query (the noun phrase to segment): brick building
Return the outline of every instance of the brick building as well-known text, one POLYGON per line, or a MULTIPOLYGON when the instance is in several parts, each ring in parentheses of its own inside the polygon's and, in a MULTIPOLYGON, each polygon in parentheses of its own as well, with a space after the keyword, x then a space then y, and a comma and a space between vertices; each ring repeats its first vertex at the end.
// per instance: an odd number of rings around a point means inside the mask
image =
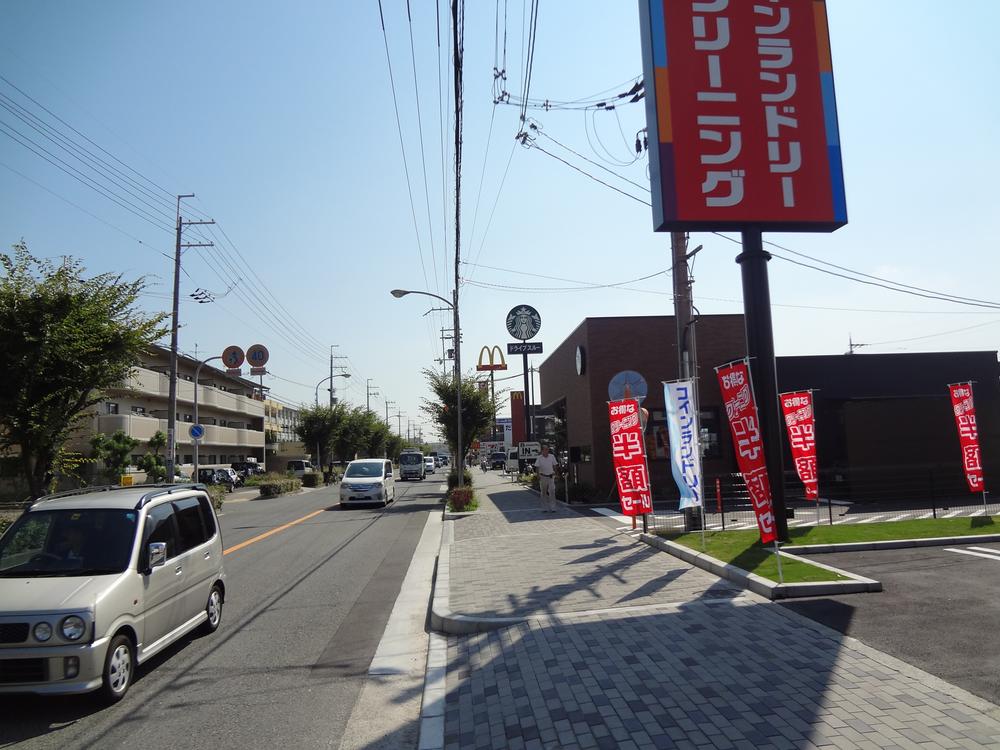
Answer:
MULTIPOLYGON (((779 391, 814 389, 821 495, 856 500, 966 496, 955 425, 946 386, 955 382, 973 381, 986 482, 990 486, 991 469, 1000 470, 1000 370, 996 351, 971 352, 836 355, 779 357, 777 363, 779 391)), ((671 499, 678 495, 669 468, 661 381, 678 379, 677 326, 673 316, 643 316, 624 318, 586 318, 540 365, 540 407, 546 416, 546 436, 568 451, 576 481, 593 484, 601 494, 613 494, 613 480, 607 407, 610 380, 625 370, 640 375, 649 390, 641 405, 647 413, 646 442, 654 495, 671 499)), ((746 355, 743 315, 708 315, 699 317, 696 328, 698 386, 706 484, 713 486, 716 476, 727 480, 737 469, 714 367, 746 355)), ((787 449, 784 445, 787 488, 792 495, 801 493, 787 449)))

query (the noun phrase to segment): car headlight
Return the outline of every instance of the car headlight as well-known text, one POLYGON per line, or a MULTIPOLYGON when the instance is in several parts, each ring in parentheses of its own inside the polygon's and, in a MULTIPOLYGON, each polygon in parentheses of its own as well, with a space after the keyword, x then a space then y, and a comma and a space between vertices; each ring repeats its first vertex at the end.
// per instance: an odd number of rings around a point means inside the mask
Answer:
POLYGON ((40 622, 35 625, 33 632, 35 639, 41 642, 46 642, 52 637, 52 626, 47 622, 40 622))
POLYGON ((85 622, 78 616, 72 615, 63 619, 60 627, 62 635, 65 639, 72 641, 79 640, 85 632, 86 628, 85 622))

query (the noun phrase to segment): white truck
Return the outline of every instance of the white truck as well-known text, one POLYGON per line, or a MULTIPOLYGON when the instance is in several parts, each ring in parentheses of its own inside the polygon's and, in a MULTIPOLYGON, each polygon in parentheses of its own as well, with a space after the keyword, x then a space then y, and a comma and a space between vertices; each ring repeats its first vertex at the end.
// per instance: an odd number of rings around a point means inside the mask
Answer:
POLYGON ((520 442, 517 447, 507 449, 507 458, 505 471, 509 473, 523 473, 533 465, 535 458, 541 453, 541 444, 538 442, 520 442))

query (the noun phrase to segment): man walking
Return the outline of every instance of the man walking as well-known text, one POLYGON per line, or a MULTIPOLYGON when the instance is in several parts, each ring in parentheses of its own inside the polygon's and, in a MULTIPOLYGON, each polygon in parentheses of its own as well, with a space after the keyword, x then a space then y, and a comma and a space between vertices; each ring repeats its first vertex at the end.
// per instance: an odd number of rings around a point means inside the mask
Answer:
POLYGON ((558 466, 555 456, 549 454, 549 449, 547 445, 542 445, 540 454, 535 461, 535 469, 539 477, 542 512, 555 513, 557 509, 555 497, 555 473, 558 466))

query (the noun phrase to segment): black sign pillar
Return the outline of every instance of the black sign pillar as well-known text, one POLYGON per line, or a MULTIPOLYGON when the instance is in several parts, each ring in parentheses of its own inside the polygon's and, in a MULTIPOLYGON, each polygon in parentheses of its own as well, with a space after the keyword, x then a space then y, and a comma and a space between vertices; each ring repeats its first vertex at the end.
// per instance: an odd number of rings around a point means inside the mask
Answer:
POLYGON ((778 397, 767 264, 771 256, 763 250, 761 230, 747 230, 742 232, 743 251, 735 260, 741 266, 747 351, 760 422, 760 432, 764 445, 767 468, 771 489, 777 534, 780 541, 788 541, 788 532, 784 488, 782 433, 782 421, 778 397))
POLYGON ((522 354, 523 360, 524 386, 524 404, 525 440, 530 442, 534 439, 531 433, 530 404, 529 378, 528 361, 528 355, 526 351, 522 354))

